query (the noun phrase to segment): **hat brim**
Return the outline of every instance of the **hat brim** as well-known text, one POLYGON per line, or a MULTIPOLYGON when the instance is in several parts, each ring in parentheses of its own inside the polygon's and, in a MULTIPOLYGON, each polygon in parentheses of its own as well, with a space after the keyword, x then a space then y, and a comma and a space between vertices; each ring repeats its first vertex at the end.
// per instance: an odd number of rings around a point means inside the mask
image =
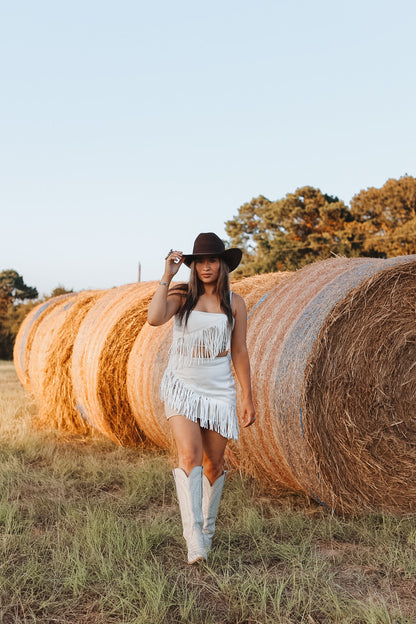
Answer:
POLYGON ((240 263, 242 258, 242 250, 238 248, 230 248, 219 254, 217 253, 195 254, 184 254, 184 264, 190 268, 192 263, 196 258, 207 257, 219 257, 223 259, 227 264, 230 272, 236 269, 240 263))

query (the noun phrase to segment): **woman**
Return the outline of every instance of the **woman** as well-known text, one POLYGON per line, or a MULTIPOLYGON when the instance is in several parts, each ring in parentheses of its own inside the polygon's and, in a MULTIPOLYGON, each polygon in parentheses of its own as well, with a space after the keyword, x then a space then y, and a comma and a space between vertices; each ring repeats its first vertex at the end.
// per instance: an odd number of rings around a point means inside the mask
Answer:
POLYGON ((224 454, 228 438, 237 440, 239 431, 236 410, 236 391, 230 363, 231 358, 241 387, 243 396, 241 422, 243 428, 251 425, 255 420, 251 391, 250 368, 246 342, 247 315, 244 300, 239 295, 230 292, 228 274, 237 267, 243 254, 239 248, 226 249, 220 238, 213 233, 200 233, 195 241, 192 254, 185 255, 180 251, 171 251, 166 258, 165 272, 148 309, 148 322, 157 327, 175 316, 169 362, 161 383, 161 395, 178 451, 179 466, 173 471, 182 519, 184 536, 188 546, 188 564, 206 558, 214 534, 216 518, 225 478, 224 454), (189 284, 180 284, 169 290, 170 282, 183 263, 192 269, 189 284))

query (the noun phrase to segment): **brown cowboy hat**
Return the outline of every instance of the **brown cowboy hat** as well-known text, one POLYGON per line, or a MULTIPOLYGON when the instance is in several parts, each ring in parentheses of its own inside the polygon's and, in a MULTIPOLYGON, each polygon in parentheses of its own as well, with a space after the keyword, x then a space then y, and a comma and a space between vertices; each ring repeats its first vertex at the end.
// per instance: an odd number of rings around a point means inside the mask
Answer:
POLYGON ((192 254, 184 254, 184 263, 190 268, 192 261, 201 256, 214 256, 222 258, 227 263, 230 272, 234 270, 238 266, 241 261, 242 255, 242 250, 238 248, 233 248, 225 249, 225 246, 222 240, 213 232, 206 233, 200 233, 195 240, 192 254))

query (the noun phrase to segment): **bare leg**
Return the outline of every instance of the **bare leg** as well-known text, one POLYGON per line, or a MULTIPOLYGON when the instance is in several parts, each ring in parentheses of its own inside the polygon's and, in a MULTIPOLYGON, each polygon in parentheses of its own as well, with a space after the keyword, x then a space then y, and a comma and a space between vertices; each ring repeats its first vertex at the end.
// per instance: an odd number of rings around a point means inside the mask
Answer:
POLYGON ((201 466, 203 458, 203 445, 200 425, 194 422, 182 415, 176 415, 169 418, 170 425, 176 445, 178 453, 178 465, 188 476, 195 466, 201 466))
POLYGON ((173 470, 181 515, 183 528, 183 535, 187 543, 188 551, 188 563, 191 564, 201 559, 205 560, 207 556, 202 530, 204 521, 202 507, 203 470, 202 463, 203 452, 201 430, 199 424, 193 422, 182 415, 174 415, 169 420, 172 432, 177 446, 179 466, 173 470))
POLYGON ((227 443, 227 439, 215 431, 206 429, 201 429, 203 452, 203 459, 202 463, 204 467, 204 473, 211 485, 223 474, 224 468, 224 454, 227 443))
POLYGON ((202 429, 203 451, 203 465, 204 467, 202 509, 203 513, 203 527, 202 531, 206 553, 210 550, 215 530, 215 523, 221 496, 225 479, 225 473, 223 468, 224 460, 224 454, 227 442, 227 439, 216 432, 211 430, 202 429))

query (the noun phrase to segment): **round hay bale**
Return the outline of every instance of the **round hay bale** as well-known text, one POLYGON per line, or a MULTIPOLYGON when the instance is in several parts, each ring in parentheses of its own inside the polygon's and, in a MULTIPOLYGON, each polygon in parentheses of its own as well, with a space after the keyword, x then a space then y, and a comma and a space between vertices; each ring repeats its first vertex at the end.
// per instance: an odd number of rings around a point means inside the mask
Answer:
POLYGON ((94 306, 98 299, 104 295, 104 291, 82 291, 64 309, 65 313, 55 319, 55 323, 49 328, 53 339, 47 349, 42 377, 42 391, 39 408, 39 422, 49 426, 53 426, 62 431, 84 434, 91 432, 91 427, 89 422, 83 419, 80 413, 76 408, 71 373, 73 346, 80 326, 88 311, 94 306))
POLYGON ((69 298, 75 296, 75 292, 66 294, 51 298, 44 302, 40 303, 29 312, 21 324, 14 344, 13 357, 16 372, 21 382, 27 390, 31 389, 28 371, 32 343, 38 326, 45 316, 51 312, 60 302, 69 298))
MULTIPOLYGON (((163 374, 168 362, 168 352, 171 344, 173 319, 161 327, 152 327, 146 323, 133 345, 128 363, 127 380, 129 400, 134 414, 145 435, 157 445, 163 448, 174 449, 174 444, 168 423, 166 419, 163 404, 159 397, 159 388, 163 374)), ((260 300, 276 285, 288 279, 290 273, 273 273, 246 278, 230 285, 231 289, 245 297, 248 314, 260 300)), ((234 463, 238 462, 236 449, 230 445, 229 456, 234 463)))
POLYGON ((378 272, 346 295, 333 309, 326 319, 313 345, 308 360, 303 383, 301 407, 304 414, 304 438, 313 459, 313 469, 308 474, 307 487, 334 507, 347 512, 365 508, 397 513, 416 512, 416 260, 378 272))
MULTIPOLYGON (((302 490, 328 505, 343 511, 352 510, 358 499, 361 507, 367 502, 359 494, 354 504, 353 496, 341 491, 337 497, 329 483, 331 471, 327 468, 327 481, 323 481, 320 467, 323 457, 314 455, 311 441, 323 436, 322 427, 317 428, 316 413, 311 411, 310 393, 306 399, 303 389, 304 378, 313 379, 314 396, 319 395, 321 386, 311 372, 312 363, 309 358, 320 330, 337 305, 353 290, 366 289, 366 279, 391 267, 404 266, 414 260, 414 255, 386 260, 337 258, 311 264, 296 273, 280 288, 276 288, 264 302, 253 311, 248 333, 248 344, 253 370, 253 389, 258 420, 255 426, 245 430, 239 442, 242 454, 247 458, 245 467, 255 476, 266 480, 270 483, 302 490)), ((339 470, 337 456, 327 447, 332 445, 332 435, 327 435, 319 453, 332 454, 331 470, 335 473, 339 470)), ((320 357, 332 362, 332 354, 323 340, 320 357)), ((334 338, 340 349, 351 349, 350 340, 347 344, 338 333, 334 338)), ((320 413, 320 424, 330 417, 331 405, 327 403, 324 412, 320 413)), ((355 387, 344 387, 345 396, 354 395, 355 387)), ((329 400, 337 401, 330 383, 329 400)), ((375 361, 375 352, 369 351, 368 362, 375 361)), ((344 408, 343 419, 352 418, 344 408)), ((361 306, 368 305, 365 296, 361 301, 361 306)), ((362 469, 357 463, 352 471, 362 469)), ((338 356, 339 363, 348 357, 338 356)), ((358 447, 354 456, 360 455, 358 447)), ((347 402, 350 410, 354 406, 347 402)), ((339 472, 339 480, 344 478, 339 472)), ((397 383, 403 382, 396 378, 397 383)))
POLYGON ((156 282, 145 282, 118 287, 107 292, 89 311, 81 324, 74 344, 72 360, 72 375, 76 406, 82 417, 92 424, 91 425, 116 442, 123 445, 134 445, 142 443, 144 438, 132 413, 128 400, 126 382, 127 361, 134 341, 146 320, 148 304, 157 287, 156 282))

